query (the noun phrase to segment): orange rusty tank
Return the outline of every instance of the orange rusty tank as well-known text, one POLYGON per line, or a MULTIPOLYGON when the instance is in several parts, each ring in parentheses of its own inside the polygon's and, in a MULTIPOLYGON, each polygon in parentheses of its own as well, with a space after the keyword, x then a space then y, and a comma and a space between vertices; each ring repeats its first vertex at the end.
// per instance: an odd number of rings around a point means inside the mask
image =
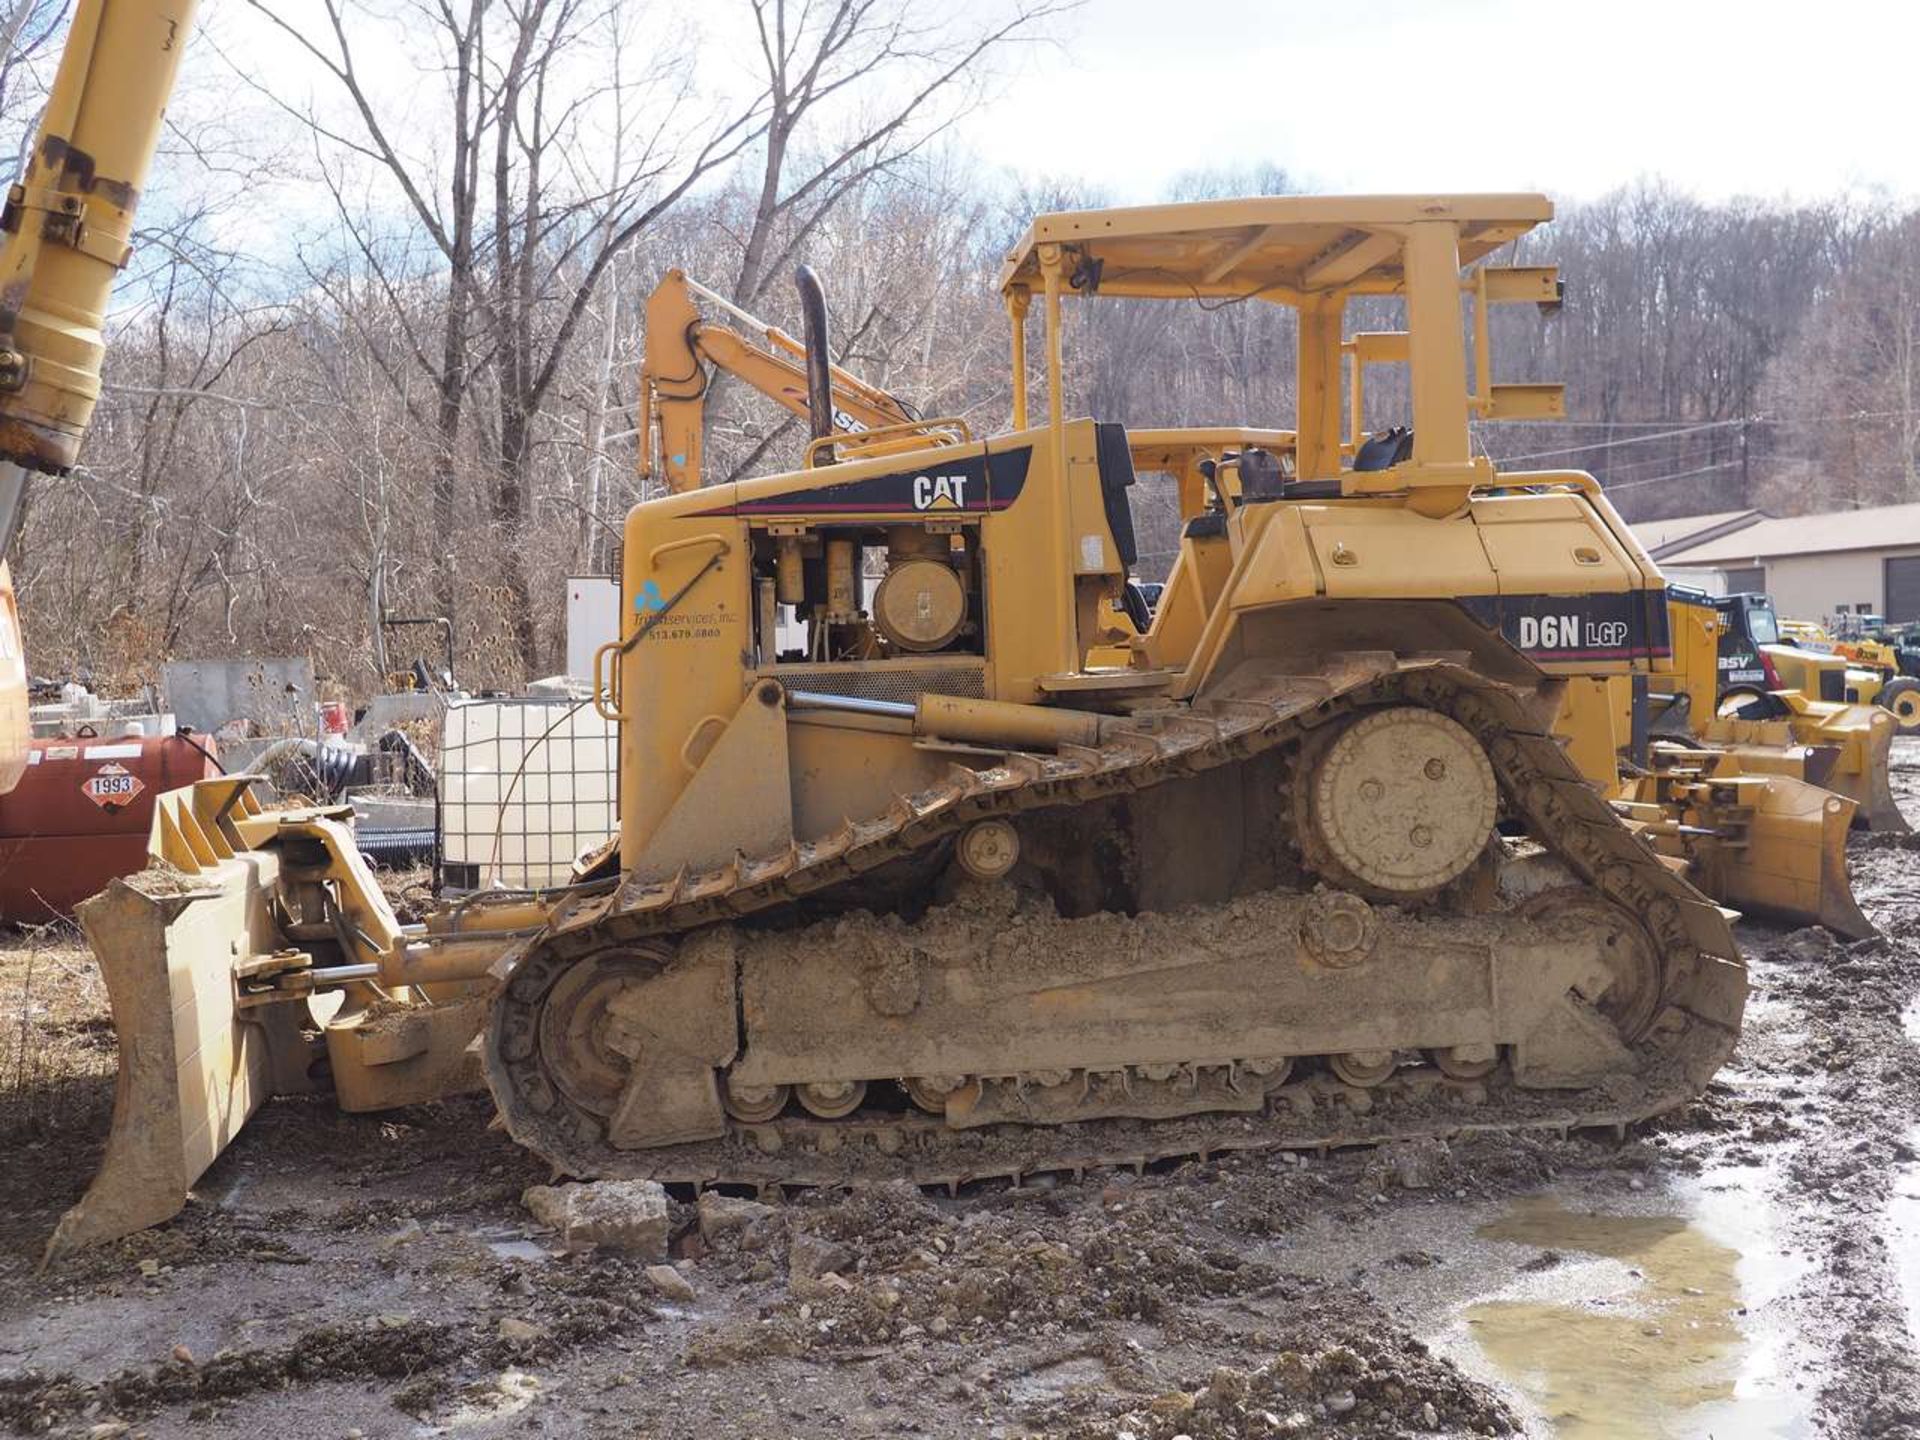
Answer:
POLYGON ((211 737, 135 736, 108 739, 88 736, 35 739, 31 743, 23 776, 12 792, 0 797, 0 921, 38 923, 70 915, 75 904, 102 889, 111 878, 135 873, 147 863, 147 843, 155 796, 217 773, 211 737))

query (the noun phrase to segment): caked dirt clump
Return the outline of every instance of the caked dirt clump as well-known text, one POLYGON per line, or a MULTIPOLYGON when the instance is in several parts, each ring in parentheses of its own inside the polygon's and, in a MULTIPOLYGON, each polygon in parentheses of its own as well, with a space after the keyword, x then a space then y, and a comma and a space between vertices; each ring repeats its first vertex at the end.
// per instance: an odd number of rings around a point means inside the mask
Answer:
POLYGON ((764 1277, 774 1269, 774 1251, 784 1250, 786 1291, 751 1321, 722 1324, 693 1339, 686 1358, 695 1366, 723 1365, 765 1355, 790 1355, 916 1340, 978 1345, 1011 1330, 1027 1337, 1081 1333, 1108 1321, 1155 1321, 1183 1302, 1248 1294, 1273 1284, 1278 1276, 1269 1264, 1196 1243, 1166 1221, 1159 1206, 1068 1206, 1043 1191, 1026 1203, 951 1215, 904 1183, 855 1193, 834 1203, 784 1212, 786 1236, 770 1245, 764 1226, 738 1236, 764 1277))
POLYGON ((444 1397, 455 1393, 474 1366, 490 1372, 557 1358, 584 1346, 596 1346, 639 1328, 652 1314, 637 1267, 605 1257, 558 1271, 542 1289, 507 1282, 517 1278, 511 1267, 497 1267, 517 1323, 429 1321, 406 1315, 373 1315, 362 1321, 321 1326, 303 1331, 285 1346, 235 1349, 200 1359, 181 1349, 162 1364, 128 1368, 89 1384, 70 1374, 30 1370, 0 1377, 0 1429, 28 1435, 46 1432, 76 1416, 99 1413, 134 1420, 177 1406, 203 1418, 228 1403, 261 1393, 327 1381, 403 1382, 391 1398, 398 1408, 424 1416, 444 1397))
POLYGON ((373 1320, 360 1325, 326 1326, 304 1332, 289 1346, 224 1352, 200 1362, 182 1353, 161 1365, 125 1370, 93 1384, 83 1384, 70 1375, 47 1375, 31 1371, 0 1379, 0 1422, 21 1434, 38 1434, 95 1404, 105 1413, 129 1418, 147 1415, 173 1404, 205 1409, 264 1390, 331 1379, 407 1379, 423 1370, 444 1366, 460 1358, 473 1339, 461 1327, 414 1320, 373 1320))
POLYGON ((1271 1359, 1249 1369, 1220 1365, 1195 1383, 1167 1390, 1145 1401, 1116 1404, 1110 1395, 1063 1402, 1056 1410, 1075 1413, 1042 1418, 1033 1435, 1051 1440, 1175 1440, 1240 1440, 1244 1437, 1297 1435, 1398 1436, 1441 1433, 1512 1434, 1520 1425, 1506 1405, 1382 1315, 1360 1317, 1345 1313, 1353 1305, 1330 1301, 1327 1309, 1312 1311, 1281 1340, 1271 1359))

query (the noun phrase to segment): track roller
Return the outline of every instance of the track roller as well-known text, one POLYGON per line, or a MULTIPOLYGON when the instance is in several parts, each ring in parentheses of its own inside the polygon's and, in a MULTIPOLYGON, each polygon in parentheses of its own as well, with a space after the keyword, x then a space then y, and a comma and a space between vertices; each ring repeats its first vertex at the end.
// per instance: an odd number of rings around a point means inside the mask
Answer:
POLYGON ((868 1085, 863 1081, 825 1081, 802 1084, 795 1088, 802 1107, 818 1118, 827 1119, 840 1118, 853 1113, 863 1103, 868 1085))
POLYGON ((1364 1050, 1336 1054, 1328 1057, 1329 1066, 1335 1075, 1346 1084, 1359 1088, 1371 1088, 1381 1084, 1391 1077, 1396 1067, 1396 1058, 1390 1050, 1364 1050))

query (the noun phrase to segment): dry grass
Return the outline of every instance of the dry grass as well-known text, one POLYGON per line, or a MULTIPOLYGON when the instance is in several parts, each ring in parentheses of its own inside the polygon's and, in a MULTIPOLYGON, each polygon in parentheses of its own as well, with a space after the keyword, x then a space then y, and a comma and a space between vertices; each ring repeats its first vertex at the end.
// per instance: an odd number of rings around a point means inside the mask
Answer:
POLYGON ((72 1132, 99 1130, 110 1110, 117 1055, 104 985, 92 956, 76 926, 66 924, 0 936, 0 1149, 72 1132))
POLYGON ((402 870, 379 869, 374 874, 386 899, 402 923, 417 923, 434 904, 432 891, 433 871, 429 864, 402 870))

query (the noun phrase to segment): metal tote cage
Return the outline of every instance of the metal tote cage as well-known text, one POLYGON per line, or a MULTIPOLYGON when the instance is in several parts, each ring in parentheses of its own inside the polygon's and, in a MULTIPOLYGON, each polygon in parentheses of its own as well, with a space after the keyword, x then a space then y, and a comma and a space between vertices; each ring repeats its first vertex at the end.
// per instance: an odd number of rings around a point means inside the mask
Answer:
POLYGON ((614 727, 588 704, 570 699, 518 697, 449 704, 443 722, 437 879, 442 889, 459 892, 499 887, 535 889, 567 884, 573 859, 584 849, 602 843, 617 831, 617 738, 614 727))

